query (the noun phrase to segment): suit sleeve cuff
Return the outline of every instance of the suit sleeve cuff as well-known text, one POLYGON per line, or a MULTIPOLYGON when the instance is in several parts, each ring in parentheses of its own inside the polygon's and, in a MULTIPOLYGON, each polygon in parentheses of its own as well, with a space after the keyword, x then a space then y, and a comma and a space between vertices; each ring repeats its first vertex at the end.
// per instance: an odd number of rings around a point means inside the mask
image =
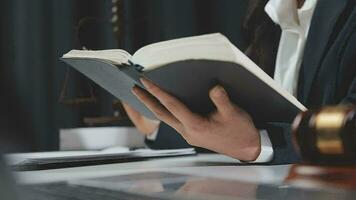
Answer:
POLYGON ((147 136, 146 137, 147 140, 151 141, 155 141, 157 138, 158 133, 159 129, 159 126, 153 133, 147 136))
POLYGON ((256 160, 248 163, 263 163, 270 162, 273 158, 273 151, 272 144, 268 135, 267 131, 265 130, 260 130, 261 149, 261 151, 259 155, 256 160))

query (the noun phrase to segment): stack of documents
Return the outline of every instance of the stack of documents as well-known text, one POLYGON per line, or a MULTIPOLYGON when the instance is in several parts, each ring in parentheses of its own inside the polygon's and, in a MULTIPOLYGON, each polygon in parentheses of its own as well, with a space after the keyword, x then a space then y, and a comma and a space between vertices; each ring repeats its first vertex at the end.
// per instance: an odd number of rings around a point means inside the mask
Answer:
POLYGON ((10 154, 5 157, 13 170, 23 171, 52 169, 69 167, 73 167, 93 165, 138 161, 153 158, 169 157, 191 155, 195 155, 196 151, 192 148, 183 149, 161 150, 142 149, 134 150, 123 149, 110 149, 99 151, 76 151, 50 152, 22 154, 10 154))

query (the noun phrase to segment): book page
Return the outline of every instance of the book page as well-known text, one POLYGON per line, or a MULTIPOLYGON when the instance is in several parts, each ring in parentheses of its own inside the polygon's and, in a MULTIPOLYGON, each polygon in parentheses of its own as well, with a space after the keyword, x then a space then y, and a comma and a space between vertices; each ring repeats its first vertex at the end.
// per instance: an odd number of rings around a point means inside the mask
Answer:
POLYGON ((110 49, 108 50, 72 50, 65 54, 64 54, 62 58, 80 58, 97 59, 105 61, 115 65, 129 64, 129 60, 132 56, 127 52, 123 50, 119 49, 110 49))
POLYGON ((173 62, 188 60, 199 60, 203 59, 207 60, 226 61, 235 62, 235 57, 234 53, 231 49, 229 40, 226 37, 219 33, 215 33, 213 34, 209 34, 203 35, 170 40, 156 43, 143 47, 140 49, 133 55, 132 60, 135 64, 138 64, 144 67, 143 71, 148 71, 173 62))

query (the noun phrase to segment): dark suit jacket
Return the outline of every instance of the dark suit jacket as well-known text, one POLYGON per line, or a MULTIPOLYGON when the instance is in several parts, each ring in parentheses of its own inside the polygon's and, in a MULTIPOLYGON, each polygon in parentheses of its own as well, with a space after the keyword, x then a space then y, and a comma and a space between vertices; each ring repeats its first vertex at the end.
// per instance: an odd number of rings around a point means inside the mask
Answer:
MULTIPOLYGON (((318 2, 312 19, 298 82, 298 100, 304 104, 308 109, 327 105, 333 105, 343 103, 349 103, 356 104, 356 19, 355 0, 322 0, 318 2)), ((272 143, 274 151, 274 157, 270 164, 281 164, 298 162, 299 158, 292 145, 291 140, 291 131, 290 124, 276 123, 270 123, 266 127, 272 143)), ((157 139, 153 142, 147 141, 148 146, 152 148, 182 148, 190 146, 174 130, 165 124, 161 123, 157 139)))

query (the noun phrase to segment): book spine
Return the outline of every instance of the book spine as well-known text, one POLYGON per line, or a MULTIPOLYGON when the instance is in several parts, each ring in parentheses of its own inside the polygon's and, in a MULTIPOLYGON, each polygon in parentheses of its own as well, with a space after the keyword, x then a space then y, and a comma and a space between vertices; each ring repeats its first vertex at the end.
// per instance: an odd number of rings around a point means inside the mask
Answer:
POLYGON ((133 63, 134 62, 129 61, 129 65, 125 65, 121 67, 120 66, 120 70, 133 80, 136 84, 137 85, 143 88, 143 86, 140 81, 140 77, 142 77, 142 69, 145 68, 141 66, 133 63))
POLYGON ((128 61, 130 65, 130 66, 134 67, 137 71, 142 72, 144 68, 144 67, 138 64, 133 63, 131 60, 128 60, 128 61))

